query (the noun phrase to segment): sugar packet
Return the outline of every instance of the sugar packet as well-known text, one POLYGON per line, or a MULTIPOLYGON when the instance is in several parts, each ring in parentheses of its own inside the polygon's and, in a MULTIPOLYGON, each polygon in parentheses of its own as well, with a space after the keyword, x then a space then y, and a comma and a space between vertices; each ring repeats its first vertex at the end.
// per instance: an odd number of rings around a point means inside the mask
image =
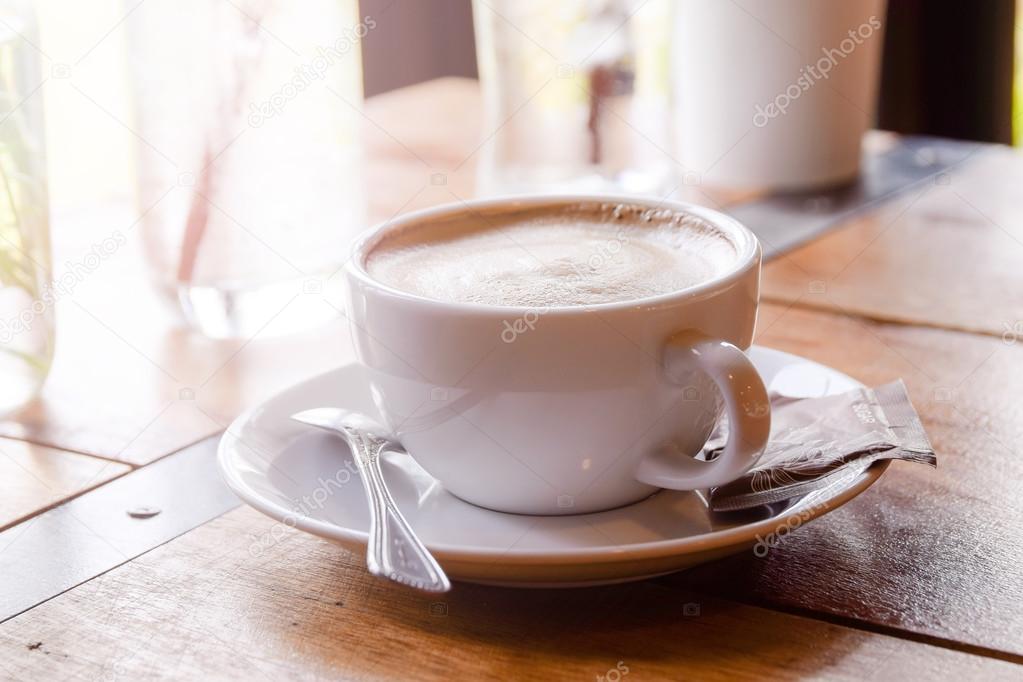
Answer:
MULTIPOLYGON (((853 466, 863 469, 877 460, 896 459, 921 462, 936 467, 936 456, 903 383, 899 380, 874 389, 862 388, 835 395, 804 399, 772 397, 771 431, 769 441, 761 458, 751 470, 737 480, 710 490, 709 503, 712 511, 735 511, 778 502, 805 495, 828 485, 835 475, 853 466)), ((727 424, 723 422, 705 447, 705 457, 711 459, 720 452, 727 437, 727 424)))

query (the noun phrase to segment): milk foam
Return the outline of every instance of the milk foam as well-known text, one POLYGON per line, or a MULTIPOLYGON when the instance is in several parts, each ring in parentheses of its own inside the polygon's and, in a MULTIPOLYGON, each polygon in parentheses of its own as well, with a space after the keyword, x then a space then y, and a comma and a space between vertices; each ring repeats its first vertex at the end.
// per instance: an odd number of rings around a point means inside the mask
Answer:
POLYGON ((586 305, 635 300, 686 289, 720 274, 735 262, 738 253, 730 238, 700 220, 670 211, 651 211, 638 207, 589 205, 492 216, 462 216, 455 221, 418 225, 388 236, 372 249, 365 264, 372 278, 399 290, 442 301, 536 307, 586 305))

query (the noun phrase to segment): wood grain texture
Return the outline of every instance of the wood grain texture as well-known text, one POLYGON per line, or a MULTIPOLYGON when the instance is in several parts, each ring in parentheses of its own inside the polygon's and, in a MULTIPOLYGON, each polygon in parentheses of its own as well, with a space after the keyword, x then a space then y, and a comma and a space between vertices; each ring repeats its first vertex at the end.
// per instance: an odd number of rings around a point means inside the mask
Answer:
POLYGON ((15 440, 0 438, 0 479, 3 491, 0 495, 0 530, 31 517, 53 506, 100 485, 130 470, 128 465, 15 440))
POLYGON ((239 509, 6 623, 0 631, 0 673, 15 679, 79 678, 132 679, 315 679, 592 679, 628 667, 623 679, 860 679, 959 675, 974 679, 1017 679, 1023 669, 1013 664, 736 604, 650 583, 580 590, 527 591, 460 585, 442 598, 418 594, 367 576, 360 558, 318 539, 291 530, 256 556, 248 550, 254 538, 268 531, 272 522, 250 509, 239 509))
POLYGON ((1023 512, 1019 504, 1019 481, 1023 479, 1023 464, 1019 444, 1023 438, 1023 412, 1017 390, 1023 379, 1023 341, 1010 345, 997 338, 947 331, 878 323, 768 304, 762 310, 757 343, 800 354, 835 367, 872 386, 903 377, 937 451, 939 469, 896 462, 876 485, 845 507, 784 538, 762 559, 748 553, 669 578, 670 583, 693 587, 753 603, 816 612, 935 639, 960 642, 1023 662, 1023 574, 1018 567, 1023 551, 1023 512))
POLYGON ((1009 331, 1023 337, 1023 209, 1019 203, 1017 188, 1023 178, 1023 154, 1010 148, 985 147, 951 173, 941 174, 928 184, 773 263, 765 268, 762 294, 767 301, 796 302, 829 310, 885 320, 973 331, 1000 336, 1009 331))
POLYGON ((0 623, 134 558, 239 506, 240 502, 229 490, 217 471, 215 453, 218 439, 214 437, 146 466, 140 468, 0 532, 0 623))

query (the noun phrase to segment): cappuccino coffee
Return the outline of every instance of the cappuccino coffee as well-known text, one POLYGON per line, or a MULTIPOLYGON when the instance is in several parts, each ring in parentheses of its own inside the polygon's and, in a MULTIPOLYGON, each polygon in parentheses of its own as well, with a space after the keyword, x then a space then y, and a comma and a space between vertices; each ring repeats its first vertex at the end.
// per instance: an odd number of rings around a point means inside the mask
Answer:
POLYGON ((728 235, 694 216, 673 210, 594 202, 546 207, 542 206, 491 214, 477 212, 423 222, 385 235, 370 251, 365 262, 367 274, 387 286, 429 299, 500 306, 555 307, 630 301, 684 290, 725 273, 738 258, 738 248, 728 235))

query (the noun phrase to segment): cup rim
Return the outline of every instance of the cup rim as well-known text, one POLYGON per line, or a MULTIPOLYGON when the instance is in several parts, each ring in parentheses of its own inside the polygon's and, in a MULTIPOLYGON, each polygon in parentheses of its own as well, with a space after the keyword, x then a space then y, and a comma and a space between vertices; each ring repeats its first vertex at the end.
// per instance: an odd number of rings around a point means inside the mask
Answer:
POLYGON ((348 275, 363 284, 383 292, 390 296, 413 303, 457 312, 507 315, 542 310, 544 315, 554 314, 565 315, 655 307, 691 299, 725 287, 740 279, 761 262, 762 250, 759 240, 751 230, 734 218, 713 209, 687 202, 623 194, 520 194, 452 202, 411 212, 379 223, 357 236, 352 245, 344 268, 348 275), (441 300, 427 297, 390 286, 372 277, 365 268, 365 260, 372 248, 387 233, 418 221, 495 206, 518 207, 578 202, 601 203, 623 203, 658 209, 668 209, 694 216, 726 234, 739 251, 736 260, 729 268, 707 280, 680 290, 641 298, 601 303, 547 306, 501 305, 485 303, 441 300))

